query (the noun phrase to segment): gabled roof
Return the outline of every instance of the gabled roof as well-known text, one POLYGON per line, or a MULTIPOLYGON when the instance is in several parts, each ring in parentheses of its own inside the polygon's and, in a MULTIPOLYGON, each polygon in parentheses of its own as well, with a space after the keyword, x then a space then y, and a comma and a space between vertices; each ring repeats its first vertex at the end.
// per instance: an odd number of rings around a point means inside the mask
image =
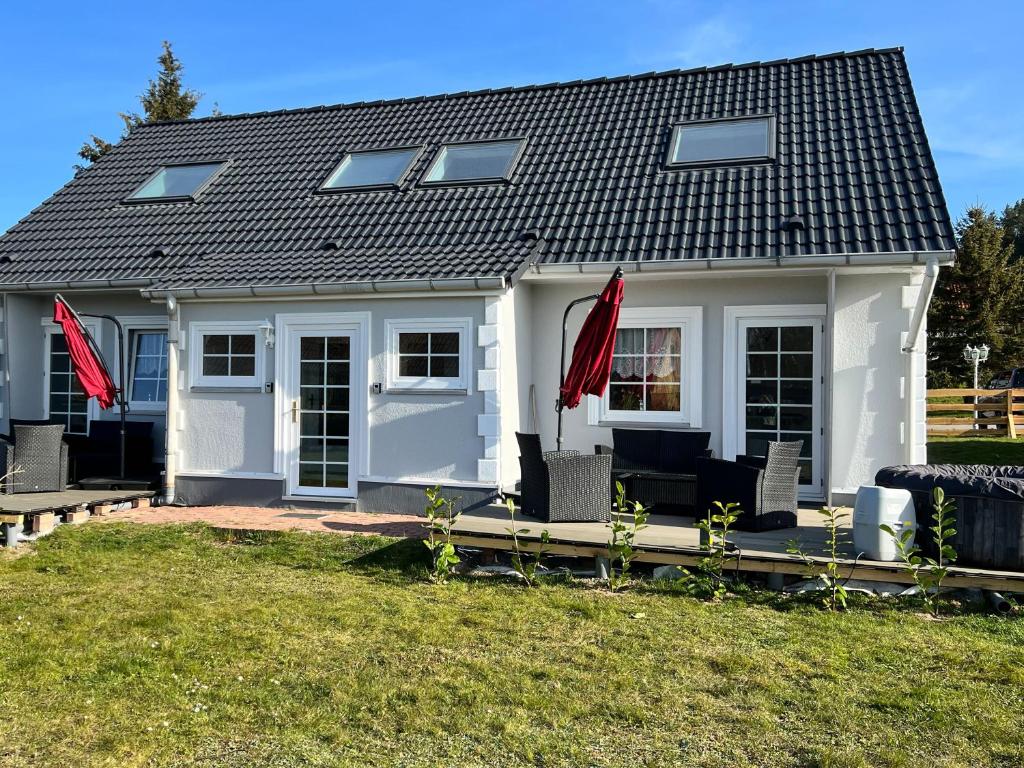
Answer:
POLYGON ((531 259, 543 264, 692 259, 767 259, 781 256, 949 251, 953 246, 952 230, 901 49, 888 49, 624 77, 161 123, 143 126, 0 237, 0 285, 102 281, 136 281, 178 287, 516 276, 531 259), (777 157, 769 164, 669 171, 664 164, 673 125, 683 120, 773 114, 778 124, 777 157), (428 188, 416 184, 444 142, 524 136, 527 145, 509 183, 428 188), (347 150, 422 144, 424 148, 399 190, 315 193, 347 150), (226 160, 228 165, 195 202, 122 204, 160 165, 200 160, 226 160), (785 227, 790 216, 799 216, 804 229, 785 227))

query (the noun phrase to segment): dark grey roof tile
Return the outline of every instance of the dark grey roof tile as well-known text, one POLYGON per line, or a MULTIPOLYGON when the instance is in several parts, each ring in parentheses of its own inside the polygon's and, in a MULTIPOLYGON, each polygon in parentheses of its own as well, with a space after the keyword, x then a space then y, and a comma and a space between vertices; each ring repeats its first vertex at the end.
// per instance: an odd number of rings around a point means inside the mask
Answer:
POLYGON ((13 260, 0 268, 0 284, 87 279, 148 278, 167 286, 356 281, 516 274, 529 257, 546 264, 601 261, 775 257, 780 255, 940 250, 952 249, 952 230, 901 50, 885 50, 545 85, 154 124, 140 128, 0 238, 0 252, 13 260), (663 167, 673 124, 685 120, 769 113, 778 117, 778 153, 772 164, 705 169, 669 170, 663 167), (528 141, 511 184, 425 188, 416 185, 443 142, 521 136, 528 141), (400 145, 424 146, 401 189, 320 195, 316 190, 347 150, 400 145), (195 203, 128 205, 120 203, 160 165, 202 159, 223 159, 230 163, 195 203), (779 231, 786 216, 800 215, 806 228, 794 234, 779 231), (527 229, 540 234, 535 252, 518 240, 527 229), (338 243, 335 252, 320 248, 325 239, 338 243))

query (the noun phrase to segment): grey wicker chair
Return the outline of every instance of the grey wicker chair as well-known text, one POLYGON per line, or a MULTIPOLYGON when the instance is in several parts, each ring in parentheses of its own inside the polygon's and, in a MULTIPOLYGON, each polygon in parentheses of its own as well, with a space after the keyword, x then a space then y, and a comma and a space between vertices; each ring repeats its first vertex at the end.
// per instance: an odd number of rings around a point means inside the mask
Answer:
POLYGON ((768 443, 767 457, 738 456, 736 462, 710 458, 697 458, 697 515, 703 517, 716 501, 726 503, 735 502, 739 504, 741 513, 733 528, 746 531, 763 531, 797 526, 799 458, 804 441, 768 443))
POLYGON ((33 492, 54 492, 66 490, 68 482, 68 446, 63 440, 64 425, 15 425, 12 438, 0 438, 0 467, 4 476, 2 492, 6 494, 33 492))
POLYGON ((576 451, 543 452, 538 434, 516 433, 520 451, 520 463, 522 475, 521 494, 521 506, 524 513, 549 522, 608 522, 611 518, 609 491, 611 480, 611 455, 584 455, 576 451))

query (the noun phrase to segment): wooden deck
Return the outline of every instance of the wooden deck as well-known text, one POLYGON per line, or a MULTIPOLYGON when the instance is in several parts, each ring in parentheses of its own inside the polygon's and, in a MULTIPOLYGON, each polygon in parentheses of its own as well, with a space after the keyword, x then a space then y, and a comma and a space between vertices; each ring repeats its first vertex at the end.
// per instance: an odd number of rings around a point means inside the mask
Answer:
POLYGON ((106 490, 98 491, 76 490, 67 490, 62 492, 52 492, 9 494, 0 495, 0 514, 11 514, 30 515, 42 512, 53 512, 83 506, 88 507, 107 504, 118 504, 142 498, 151 498, 155 493, 151 491, 128 491, 106 490))
POLYGON ((133 507, 148 506, 155 493, 151 491, 84 490, 66 490, 61 492, 51 492, 12 494, 0 494, 0 528, 4 544, 8 547, 14 547, 24 535, 32 536, 48 534, 54 527, 58 517, 65 523, 83 523, 92 515, 102 515, 123 504, 129 504, 133 507))
MULTIPOLYGON (((827 538, 821 517, 813 510, 800 510, 797 528, 761 533, 734 532, 729 539, 739 547, 741 557, 730 561, 730 567, 747 572, 805 576, 808 569, 801 559, 786 552, 789 540, 797 540, 804 551, 812 556, 821 553, 827 538)), ((696 565, 706 555, 700 550, 699 533, 693 518, 653 514, 636 539, 637 561, 655 564, 696 565)), ((548 550, 551 554, 585 557, 606 557, 611 528, 605 523, 546 523, 516 514, 516 528, 527 532, 519 536, 524 549, 537 551, 541 530, 548 529, 551 543, 548 550)), ((460 545, 499 550, 511 550, 510 521, 505 506, 492 505, 464 512, 455 526, 453 540, 460 545)), ((1024 573, 960 567, 952 569, 945 582, 949 586, 1024 593, 1024 573)), ((912 584, 913 580, 897 563, 856 559, 852 544, 852 530, 848 529, 850 543, 844 549, 844 574, 856 579, 912 584)), ((824 557, 812 557, 815 561, 825 563, 824 557)))

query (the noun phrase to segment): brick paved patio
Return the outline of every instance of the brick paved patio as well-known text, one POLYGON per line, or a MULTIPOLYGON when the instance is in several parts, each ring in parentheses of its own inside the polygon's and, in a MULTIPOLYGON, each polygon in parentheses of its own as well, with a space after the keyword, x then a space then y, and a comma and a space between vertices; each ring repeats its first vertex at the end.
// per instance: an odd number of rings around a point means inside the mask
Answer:
POLYGON ((418 538, 423 536, 423 517, 403 514, 386 514, 325 510, 249 507, 237 506, 182 507, 165 506, 117 511, 99 519, 112 522, 124 521, 148 524, 183 523, 203 522, 215 527, 242 530, 298 530, 314 532, 418 538))

